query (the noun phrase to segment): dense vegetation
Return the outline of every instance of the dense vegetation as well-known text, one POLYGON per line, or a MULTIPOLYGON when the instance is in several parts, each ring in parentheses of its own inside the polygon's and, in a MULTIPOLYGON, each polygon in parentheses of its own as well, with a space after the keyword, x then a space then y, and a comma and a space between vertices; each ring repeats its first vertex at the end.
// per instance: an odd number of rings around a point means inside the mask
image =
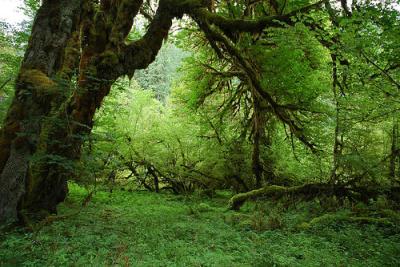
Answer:
POLYGON ((0 33, 0 119, 4 122, 0 129, 0 218, 2 233, 0 237, 0 265, 75 265, 282 266, 319 266, 323 264, 338 266, 399 266, 400 240, 400 101, 400 14, 396 2, 344 1, 201 1, 69 0, 48 1, 24 0, 24 10, 32 19, 17 27, 2 23, 0 33), (53 256, 44 256, 50 250, 53 256))
MULTIPOLYGON (((197 195, 183 196, 167 194, 151 194, 144 192, 115 191, 111 194, 104 192, 98 192, 87 207, 82 208, 81 204, 88 192, 72 183, 69 196, 65 202, 59 206, 59 215, 65 218, 43 226, 40 231, 32 233, 19 230, 0 237, 0 265, 5 266, 322 266, 397 266, 399 262, 398 255, 400 251, 398 229, 380 224, 354 224, 327 217, 307 229, 301 224, 313 217, 327 213, 317 202, 302 203, 288 208, 274 202, 264 201, 258 205, 247 204, 240 213, 226 210, 226 202, 229 198, 230 192, 220 192, 211 200, 197 195)), ((340 207, 337 211, 330 210, 329 215, 347 217, 350 211, 340 207)), ((368 210, 365 206, 359 205, 355 211, 361 214, 368 210)))

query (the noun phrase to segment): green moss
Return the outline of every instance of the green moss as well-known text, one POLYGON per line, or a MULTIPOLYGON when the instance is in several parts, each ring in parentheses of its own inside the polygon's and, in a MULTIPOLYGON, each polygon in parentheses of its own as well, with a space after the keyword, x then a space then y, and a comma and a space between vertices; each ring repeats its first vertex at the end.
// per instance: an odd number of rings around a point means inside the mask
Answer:
POLYGON ((246 200, 265 195, 271 195, 280 193, 280 194, 296 190, 297 189, 301 187, 292 187, 288 188, 280 186, 274 185, 270 186, 268 186, 258 189, 254 190, 244 193, 240 193, 236 195, 231 198, 228 204, 230 210, 231 209, 238 210, 241 206, 246 200))
POLYGON ((391 226, 393 223, 387 218, 380 218, 361 216, 355 216, 351 214, 336 213, 334 214, 325 214, 321 216, 314 218, 309 222, 300 224, 298 228, 303 229, 310 228, 316 226, 320 226, 329 225, 335 223, 344 223, 367 224, 373 224, 385 226, 391 226))
POLYGON ((100 57, 101 59, 101 64, 107 66, 114 66, 119 63, 119 59, 118 54, 114 51, 110 50, 106 50, 106 51, 102 53, 100 57))
POLYGON ((46 97, 51 96, 57 95, 59 92, 57 84, 44 73, 37 69, 29 69, 27 70, 21 69, 19 79, 19 83, 26 86, 26 89, 31 91, 35 96, 39 100, 47 100, 46 97))
POLYGON ((45 74, 41 71, 36 69, 31 69, 27 70, 21 70, 20 75, 20 81, 26 83, 31 84, 31 85, 44 90, 48 90, 54 87, 55 83, 45 74))
POLYGON ((298 231, 299 230, 307 230, 311 228, 311 225, 309 223, 305 222, 302 223, 297 226, 298 231))

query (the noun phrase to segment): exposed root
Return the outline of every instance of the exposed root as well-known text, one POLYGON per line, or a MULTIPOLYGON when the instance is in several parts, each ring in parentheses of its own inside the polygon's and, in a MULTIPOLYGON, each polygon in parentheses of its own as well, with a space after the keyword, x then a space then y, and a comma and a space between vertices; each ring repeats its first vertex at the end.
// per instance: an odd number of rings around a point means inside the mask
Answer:
POLYGON ((30 219, 28 215, 23 212, 20 212, 19 216, 21 224, 25 226, 27 230, 34 233, 38 233, 43 227, 50 225, 55 222, 58 221, 64 220, 77 215, 89 204, 92 199, 94 192, 95 191, 91 191, 83 200, 81 206, 77 211, 70 214, 62 215, 51 215, 47 212, 46 211, 40 212, 39 213, 43 219, 38 222, 35 223, 35 220, 30 219))

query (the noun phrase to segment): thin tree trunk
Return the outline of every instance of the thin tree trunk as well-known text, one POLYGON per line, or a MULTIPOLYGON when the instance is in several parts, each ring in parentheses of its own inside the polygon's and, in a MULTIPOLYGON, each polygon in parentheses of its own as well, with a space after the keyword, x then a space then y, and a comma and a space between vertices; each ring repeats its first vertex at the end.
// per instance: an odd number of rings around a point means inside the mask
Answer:
POLYGON ((396 172, 396 160, 399 156, 398 149, 398 141, 399 135, 398 130, 399 132, 398 126, 398 122, 397 118, 394 118, 393 122, 391 138, 392 143, 391 144, 391 153, 390 158, 389 173, 389 177, 393 180, 397 179, 396 178, 397 173, 396 172))
POLYGON ((252 166, 253 174, 255 178, 255 184, 256 188, 262 187, 263 177, 263 168, 260 157, 260 148, 265 129, 264 128, 264 120, 263 115, 261 109, 261 104, 255 93, 256 92, 252 92, 253 100, 253 141, 252 162, 252 166))
POLYGON ((270 184, 274 184, 275 179, 276 181, 276 176, 274 172, 274 160, 272 157, 272 151, 271 151, 273 136, 273 131, 274 127, 273 123, 270 117, 267 121, 268 124, 267 129, 264 140, 265 140, 265 149, 267 153, 266 159, 264 160, 265 164, 265 168, 264 170, 266 178, 266 181, 270 184))
POLYGON ((337 57, 335 54, 331 54, 332 64, 333 64, 332 69, 332 89, 335 105, 335 128, 334 135, 333 156, 333 160, 331 174, 330 179, 333 183, 337 182, 338 176, 338 169, 340 165, 340 159, 342 152, 342 138, 343 138, 342 134, 340 118, 340 104, 338 92, 338 89, 337 89, 339 81, 338 82, 337 63, 337 57))
POLYGON ((153 177, 154 187, 154 191, 157 193, 159 193, 160 190, 159 185, 159 179, 153 167, 152 166, 148 166, 148 171, 151 175, 153 177))

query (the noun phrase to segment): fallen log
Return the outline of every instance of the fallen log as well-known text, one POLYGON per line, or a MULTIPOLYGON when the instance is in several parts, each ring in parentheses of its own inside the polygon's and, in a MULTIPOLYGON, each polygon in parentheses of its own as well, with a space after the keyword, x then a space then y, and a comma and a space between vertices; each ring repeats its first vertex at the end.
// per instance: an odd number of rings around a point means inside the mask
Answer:
POLYGON ((235 194, 229 201, 229 209, 234 210, 239 210, 242 205, 243 205, 246 200, 262 197, 270 197, 274 196, 279 198, 289 194, 304 195, 311 195, 316 196, 325 193, 332 192, 334 188, 330 185, 324 184, 306 184, 306 185, 287 187, 275 185, 266 186, 262 188, 243 193, 235 194))
POLYGON ((376 185, 372 186, 359 187, 344 185, 336 185, 330 184, 318 183, 316 184, 306 184, 304 185, 287 187, 275 185, 271 185, 258 189, 247 192, 234 195, 229 201, 228 208, 232 210, 239 210, 246 201, 250 199, 255 199, 263 197, 272 197, 279 198, 290 195, 305 199, 306 200, 310 200, 314 198, 322 196, 326 197, 335 196, 341 199, 347 198, 353 201, 359 201, 368 202, 368 200, 372 198, 376 199, 380 195, 384 195, 390 199, 396 200, 400 195, 397 191, 400 191, 396 187, 388 188, 383 188, 376 185))

